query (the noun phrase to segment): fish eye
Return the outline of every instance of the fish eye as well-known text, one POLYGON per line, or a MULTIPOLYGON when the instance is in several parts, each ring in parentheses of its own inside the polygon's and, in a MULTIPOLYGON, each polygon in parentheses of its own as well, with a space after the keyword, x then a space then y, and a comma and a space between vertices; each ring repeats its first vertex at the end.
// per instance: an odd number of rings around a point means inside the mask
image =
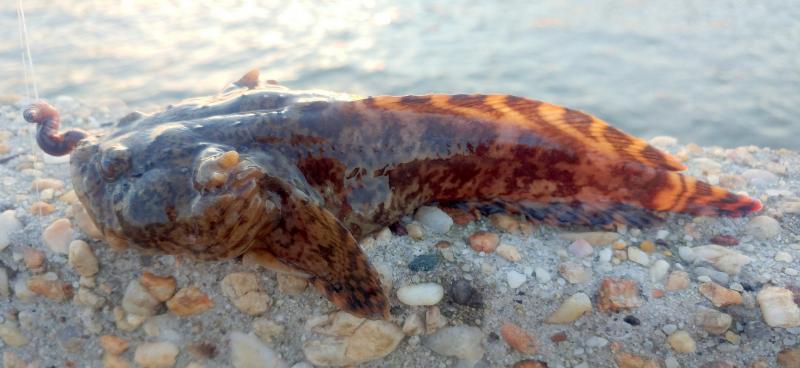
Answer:
POLYGON ((120 146, 114 146, 107 149, 103 152, 98 166, 102 177, 107 181, 111 181, 115 180, 124 172, 130 168, 130 152, 126 147, 120 146))

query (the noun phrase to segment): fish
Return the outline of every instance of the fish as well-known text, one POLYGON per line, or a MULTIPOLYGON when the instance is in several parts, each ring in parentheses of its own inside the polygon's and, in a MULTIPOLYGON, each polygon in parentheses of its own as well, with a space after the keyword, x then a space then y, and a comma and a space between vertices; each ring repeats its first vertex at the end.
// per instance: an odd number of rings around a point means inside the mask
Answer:
POLYGON ((258 72, 252 71, 217 95, 186 100, 151 114, 133 112, 108 129, 94 132, 73 129, 61 134, 57 109, 40 100, 24 111, 24 119, 37 125, 37 143, 48 155, 70 155, 70 175, 76 195, 108 244, 116 248, 132 247, 207 260, 223 260, 250 254, 273 269, 307 277, 336 307, 363 318, 389 318, 389 301, 376 271, 358 245, 360 239, 398 221, 425 204, 515 214, 533 221, 559 226, 605 227, 620 224, 642 228, 660 220, 663 213, 709 216, 741 217, 762 210, 762 202, 680 173, 687 167, 677 158, 587 113, 528 98, 502 94, 442 94, 366 97, 326 91, 289 89, 274 82, 261 83, 258 72))

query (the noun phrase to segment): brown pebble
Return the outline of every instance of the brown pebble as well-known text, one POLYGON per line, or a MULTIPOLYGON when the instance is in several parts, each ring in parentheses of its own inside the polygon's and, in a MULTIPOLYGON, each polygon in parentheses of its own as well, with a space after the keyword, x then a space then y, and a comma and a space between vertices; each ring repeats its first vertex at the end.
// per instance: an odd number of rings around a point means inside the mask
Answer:
POLYGON ((509 346, 522 353, 527 354, 535 354, 538 349, 535 337, 530 334, 519 326, 512 323, 505 323, 500 330, 500 334, 509 346))
POLYGON ((499 236, 494 233, 483 231, 479 231, 469 236, 469 243, 472 249, 477 252, 492 253, 497 247, 499 243, 499 236))
POLYGON ((58 280, 51 280, 46 277, 46 275, 36 275, 27 280, 27 288, 32 292, 57 302, 63 301, 72 297, 73 289, 69 283, 65 283, 58 280))
POLYGON ((520 232, 520 221, 513 217, 506 214, 500 213, 489 215, 489 219, 493 226, 507 233, 516 234, 520 232))
POLYGON ((43 216, 49 215, 55 211, 55 206, 46 202, 41 201, 37 201, 32 204, 30 209, 30 213, 34 215, 43 216))
POLYGON ((129 340, 113 335, 104 335, 100 336, 98 340, 101 347, 107 352, 113 355, 117 355, 121 354, 127 350, 129 346, 129 340))
POLYGON ((777 356, 777 362, 781 367, 786 368, 795 368, 800 367, 800 345, 793 347, 784 349, 779 352, 777 356))
POLYGON ((602 281, 597 298, 597 306, 600 311, 605 312, 617 312, 636 308, 642 305, 643 301, 640 297, 636 281, 631 279, 621 279, 606 277, 602 281))
POLYGON ((445 207, 441 209, 450 216, 453 220, 456 225, 465 225, 476 220, 476 216, 472 214, 459 209, 449 207, 445 207))
POLYGON ((647 253, 651 253, 655 251, 656 248, 655 243, 649 240, 646 240, 641 242, 639 248, 643 251, 647 253))
POLYGON ((616 352, 614 355, 614 359, 617 364, 619 368, 660 368, 661 366, 659 363, 653 360, 627 352, 616 352))
POLYGON ((46 189, 60 190, 64 188, 64 182, 60 180, 56 179, 48 178, 42 178, 33 180, 31 186, 31 190, 38 190, 40 191, 46 189))
POLYGON ((662 298, 664 295, 664 291, 660 289, 652 289, 651 292, 651 297, 654 299, 662 298))
POLYGON ((28 269, 33 270, 42 271, 42 267, 44 264, 46 257, 44 252, 40 250, 29 247, 25 247, 23 250, 23 259, 25 264, 28 269))
POLYGON ((170 312, 175 315, 183 317, 200 314, 214 307, 214 302, 202 290, 195 286, 189 286, 178 291, 172 298, 168 300, 166 304, 170 312))
POLYGON ((730 235, 716 235, 711 238, 710 241, 713 244, 724 246, 735 246, 739 244, 739 240, 735 237, 730 235))
POLYGON ((566 333, 566 332, 561 331, 554 334, 550 336, 550 340, 555 343, 558 343, 566 341, 568 337, 566 333))
POLYGON ((160 276, 144 271, 139 280, 140 283, 147 291, 150 294, 160 302, 164 302, 170 299, 175 292, 176 286, 176 281, 174 277, 170 276, 160 276))
POLYGON ((192 343, 187 346, 187 351, 192 355, 198 358, 207 359, 213 359, 218 353, 216 347, 213 343, 204 341, 202 342, 192 343))
POLYGON ((520 361, 516 362, 513 366, 513 368, 546 368, 548 367, 547 363, 538 360, 527 359, 520 361))
POLYGON ((449 248, 451 245, 452 244, 448 241, 440 241, 435 244, 435 247, 440 249, 449 248))
POLYGON ((698 289, 701 294, 712 302, 716 307, 722 307, 742 304, 743 299, 740 293, 722 286, 713 282, 706 282, 699 285, 698 289))

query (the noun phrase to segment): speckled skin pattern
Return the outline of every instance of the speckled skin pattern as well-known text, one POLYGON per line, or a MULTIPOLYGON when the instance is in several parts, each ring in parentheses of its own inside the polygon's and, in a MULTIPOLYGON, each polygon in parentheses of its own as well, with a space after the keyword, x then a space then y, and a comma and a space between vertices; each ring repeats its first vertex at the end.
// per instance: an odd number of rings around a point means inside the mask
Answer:
POLYGON ((256 250, 312 277, 316 286, 337 306, 357 315, 375 318, 388 317, 388 303, 376 273, 359 248, 356 239, 395 222, 427 202, 514 213, 552 224, 602 226, 618 222, 641 227, 657 219, 655 212, 675 212, 696 215, 742 216, 760 210, 761 202, 677 173, 685 168, 677 159, 584 113, 525 98, 502 95, 439 95, 366 98, 320 91, 295 91, 274 85, 257 86, 257 76, 247 75, 227 92, 211 98, 188 100, 154 115, 130 114, 108 133, 59 135, 57 112, 43 102, 30 107, 25 119, 40 124, 40 144, 45 150, 67 135, 80 138, 69 147, 50 150, 57 154, 71 153, 71 171, 76 194, 112 246, 132 246, 211 260, 235 257, 256 250))

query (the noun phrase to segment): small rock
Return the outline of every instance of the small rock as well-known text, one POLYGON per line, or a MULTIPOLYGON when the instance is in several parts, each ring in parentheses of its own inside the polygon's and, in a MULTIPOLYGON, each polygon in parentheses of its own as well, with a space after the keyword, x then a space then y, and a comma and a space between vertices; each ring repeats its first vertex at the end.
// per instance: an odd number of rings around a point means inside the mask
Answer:
POLYGON ((796 347, 786 348, 780 351, 777 356, 777 364, 783 368, 795 368, 800 367, 800 346, 794 346, 796 347))
POLYGON ((703 157, 698 158, 690 159, 689 166, 697 170, 700 174, 704 176, 715 175, 720 175, 722 166, 721 164, 709 158, 703 157))
POLYGON ((780 262, 789 263, 793 262, 793 258, 792 255, 787 252, 783 251, 778 251, 775 256, 774 259, 776 262, 780 262))
POLYGON ((699 285, 698 289, 701 294, 712 302, 716 307, 725 307, 725 306, 742 304, 742 297, 740 293, 726 288, 714 282, 704 282, 699 285))
MULTIPOLYGON (((340 366, 357 364, 381 358, 395 350, 405 335, 400 328, 389 322, 377 320, 368 320, 352 317, 355 328, 345 336, 330 337, 322 340, 306 340, 303 346, 303 351, 306 357, 313 365, 331 365, 340 366)), ((334 315, 346 313, 341 312, 329 317, 328 321, 333 323, 337 319, 334 315)))
POLYGON ((13 210, 7 210, 0 214, 0 251, 4 250, 10 243, 10 235, 22 229, 22 225, 16 217, 16 212, 13 210))
POLYGON ((638 248, 634 247, 627 247, 627 255, 628 259, 636 263, 640 264, 644 266, 649 266, 650 260, 648 254, 638 248))
POLYGON ((559 235, 563 239, 572 241, 576 241, 579 239, 583 240, 594 246, 602 246, 610 244, 614 242, 619 239, 619 234, 615 232, 580 232, 578 233, 563 233, 559 235))
POLYGON ((436 268, 439 262, 439 258, 438 254, 433 253, 431 254, 426 254, 417 256, 409 263, 408 268, 412 271, 416 272, 425 271, 431 271, 436 268))
POLYGON ((518 262, 523 258, 519 252, 518 248, 512 245, 504 243, 500 243, 496 250, 496 253, 503 258, 511 262, 518 262))
POLYGON ((566 299, 558 308, 558 309, 549 316, 546 321, 547 323, 556 324, 566 324, 571 323, 592 310, 592 305, 589 296, 583 293, 577 293, 566 299))
POLYGON ((70 221, 64 217, 55 221, 45 229, 42 235, 43 240, 48 247, 53 251, 60 254, 68 254, 68 247, 73 238, 73 232, 70 221))
POLYGON ((770 327, 779 327, 788 328, 800 326, 800 309, 793 299, 794 297, 792 291, 784 288, 773 286, 766 286, 758 293, 757 298, 764 320, 770 327))
POLYGON ((513 270, 511 270, 506 273, 507 278, 507 282, 510 288, 513 289, 519 288, 527 280, 525 275, 513 270))
POLYGON ((404 304, 412 306, 429 305, 435 305, 443 298, 444 290, 441 285, 434 283, 424 283, 405 286, 397 290, 397 298, 404 304))
POLYGON ((582 258, 591 255, 593 252, 593 248, 585 239, 579 239, 572 242, 568 247, 569 252, 578 258, 582 258))
POLYGON ((516 324, 510 323, 504 323, 500 330, 500 334, 509 346, 518 351, 524 354, 535 354, 538 349, 536 339, 526 331, 516 324))
POLYGON ((753 186, 760 187, 766 187, 774 185, 778 181, 778 177, 774 174, 768 171, 760 169, 746 169, 742 174, 743 177, 747 179, 753 186))
POLYGON ((427 206, 423 206, 418 209, 415 215, 414 219, 427 229, 437 234, 443 234, 449 231, 453 224, 453 219, 446 213, 437 207, 427 206))
POLYGON ((425 332, 425 325, 421 316, 417 313, 411 313, 406 319, 403 324, 402 329, 405 335, 409 336, 413 336, 420 335, 425 332))
POLYGON ((0 298, 8 298, 10 295, 9 282, 8 278, 8 274, 5 268, 1 267, 0 268, 0 298))
POLYGON ((31 191, 41 191, 47 189, 58 190, 62 190, 64 187, 64 182, 60 180, 51 178, 39 178, 41 179, 36 179, 32 181, 31 186, 31 191))
POLYGON ((481 330, 476 327, 459 325, 442 329, 425 339, 424 345, 438 354, 445 356, 452 356, 460 359, 459 366, 464 367, 472 367, 484 356, 484 350, 481 344, 483 338, 481 330))
POLYGON ((778 235, 782 230, 780 223, 773 218, 765 215, 761 215, 752 218, 745 227, 745 232, 761 240, 768 240, 778 235))
POLYGON ((97 227, 83 206, 79 202, 73 204, 70 208, 70 214, 75 221, 76 225, 86 234, 93 239, 103 239, 103 234, 97 227))
POLYGON ((144 272, 140 277, 139 281, 142 287, 157 300, 160 302, 164 302, 170 299, 175 292, 177 284, 175 278, 171 276, 159 276, 148 272, 144 272))
POLYGON ((73 290, 70 284, 59 281, 55 275, 51 273, 41 275, 36 275, 30 278, 27 282, 27 289, 34 293, 42 296, 54 301, 59 302, 63 301, 71 297, 73 290))
POLYGON ((695 323, 708 332, 713 334, 720 335, 724 334, 730 327, 732 322, 732 317, 729 315, 710 308, 699 307, 695 317, 695 323))
POLYGON ((141 366, 145 368, 166 368, 174 366, 179 350, 177 346, 171 342, 164 341, 164 342, 143 343, 136 348, 134 355, 134 361, 141 366))
POLYGON ((27 337, 25 337, 13 323, 9 321, 4 321, 6 322, 0 323, 0 339, 2 339, 4 343, 12 347, 20 347, 26 345, 29 341, 27 337))
POLYGON ((722 246, 735 246, 739 244, 739 240, 735 237, 731 235, 723 235, 722 234, 713 236, 710 240, 711 243, 722 246))
POLYGON ((636 281, 631 279, 620 279, 607 277, 603 279, 597 298, 597 305, 599 310, 603 312, 617 312, 636 308, 642 305, 643 301, 639 295, 638 287, 636 281))
POLYGON ((711 268, 705 267, 694 267, 694 272, 697 276, 697 280, 708 281, 703 278, 706 277, 720 284, 728 284, 730 281, 730 277, 725 273, 711 268))
POLYGON ((499 236, 494 233, 483 231, 478 231, 469 237, 468 241, 472 249, 478 252, 490 253, 494 251, 497 247, 499 243, 499 236))
POLYGON ((688 273, 684 271, 678 270, 673 270, 670 274, 665 285, 666 289, 670 291, 674 291, 686 289, 690 284, 690 279, 688 273))
POLYGON ((405 226, 408 236, 411 238, 418 241, 423 239, 424 237, 422 226, 416 223, 411 223, 405 226))
POLYGON ((97 259, 88 244, 82 240, 75 240, 70 243, 68 253, 69 264, 79 275, 87 277, 95 275, 99 270, 99 264, 97 259))
POLYGON ((139 327, 148 317, 130 313, 126 313, 124 309, 120 307, 114 307, 113 312, 115 320, 116 327, 123 331, 133 331, 139 327))
POLYGON ((45 216, 50 214, 54 212, 56 208, 55 206, 46 202, 41 201, 37 201, 32 204, 29 210, 31 214, 39 216, 45 216))
POLYGON ((259 318, 254 320, 252 324, 252 330, 261 340, 265 342, 270 343, 276 338, 284 333, 285 327, 275 322, 265 318, 259 318))
POLYGON ((129 342, 127 339, 113 335, 104 335, 99 337, 98 341, 100 346, 108 353, 114 355, 119 355, 126 351, 129 346, 129 342))
POLYGON ((695 258, 695 262, 706 262, 712 265, 713 267, 730 275, 735 275, 739 274, 743 266, 751 262, 751 258, 735 250, 721 246, 720 245, 706 245, 693 248, 695 258))
POLYGON ((696 350, 696 344, 687 331, 679 330, 669 336, 667 340, 672 349, 680 353, 694 353, 696 350))
POLYGON ((471 285, 470 281, 463 279, 457 279, 451 286, 449 290, 449 295, 455 303, 468 306, 475 308, 480 308, 483 304, 483 299, 481 293, 471 285))
POLYGON ((559 265, 559 273, 569 282, 573 284, 584 283, 588 283, 592 278, 592 272, 581 265, 573 262, 564 262, 559 265))
POLYGON ((427 308, 425 318, 425 328, 426 334, 431 334, 443 327, 447 326, 447 320, 441 313, 440 309, 436 306, 432 306, 427 308))
MULTIPOLYGON (((639 249, 647 253, 653 253, 656 249, 656 247, 654 242, 649 240, 645 240, 640 243, 639 249)), ((657 235, 657 239, 660 236, 666 237, 667 235, 662 233, 663 229, 662 231, 661 229, 657 235)), ((664 238, 660 238, 658 239, 662 239, 664 238)))
POLYGON ((253 273, 246 272, 230 273, 222 280, 221 285, 222 292, 231 302, 237 309, 249 315, 259 315, 268 310, 271 304, 271 300, 268 294, 259 285, 257 276, 253 273))
POLYGON ((667 261, 663 260, 658 260, 654 262, 649 271, 651 282, 655 283, 663 280, 669 270, 670 265, 667 261))
POLYGON ((617 364, 618 368, 660 368, 661 366, 659 363, 651 359, 626 352, 618 351, 614 353, 614 359, 617 364))
POLYGON ((31 270, 38 271, 43 271, 42 267, 43 267, 46 258, 44 252, 30 247, 25 247, 23 251, 23 259, 26 267, 31 270))
POLYGON ((283 360, 279 354, 264 344, 254 335, 235 331, 230 334, 231 363, 234 368, 252 368, 267 367, 284 368, 288 367, 287 363, 283 360))
POLYGON ((288 295, 299 295, 304 292, 308 285, 308 279, 301 277, 285 273, 277 273, 278 288, 283 294, 288 295))
POLYGON ((213 308, 214 302, 202 290, 195 286, 189 286, 178 291, 172 298, 168 300, 166 304, 170 312, 175 315, 183 317, 200 314, 213 308))
POLYGON ((696 257, 693 248, 686 246, 681 246, 678 248, 678 252, 681 259, 687 262, 694 262, 696 257))
POLYGON ((550 281, 551 281, 551 276, 549 272, 545 269, 541 267, 537 267, 535 268, 534 269, 534 273, 536 277, 537 280, 541 283, 546 283, 550 281))
POLYGON ((139 280, 132 280, 126 289, 121 304, 122 308, 128 313, 140 316, 150 316, 155 315, 158 308, 161 302, 152 295, 148 291, 145 287, 143 287, 139 280))
POLYGON ((75 304, 86 306, 94 310, 100 309, 105 303, 105 299, 102 297, 94 293, 90 290, 84 287, 81 287, 75 296, 74 301, 75 304))
POLYGON ((547 363, 546 363, 542 361, 529 359, 525 359, 515 363, 512 367, 513 368, 546 368, 548 367, 547 363))
POLYGON ((495 227, 506 233, 517 234, 520 232, 520 221, 513 217, 506 214, 501 213, 497 213, 489 216, 490 221, 494 227, 495 227))

